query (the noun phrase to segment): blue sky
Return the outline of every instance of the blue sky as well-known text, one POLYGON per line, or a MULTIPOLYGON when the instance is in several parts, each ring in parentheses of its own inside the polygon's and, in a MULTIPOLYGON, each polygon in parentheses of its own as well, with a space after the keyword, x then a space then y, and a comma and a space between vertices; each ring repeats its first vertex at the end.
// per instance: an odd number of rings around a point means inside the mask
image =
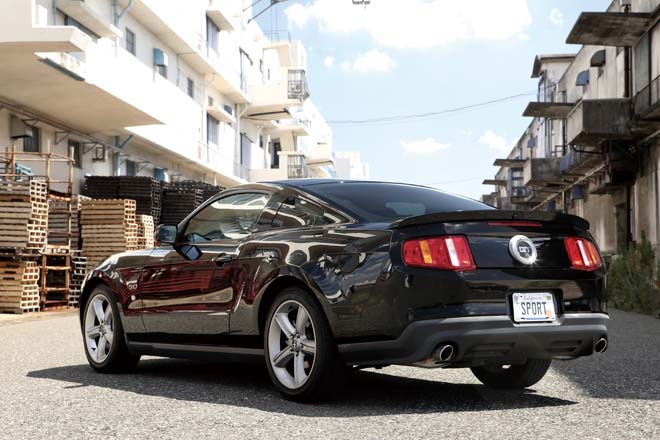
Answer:
MULTIPOLYGON (((604 11, 610 0, 508 0, 496 2, 492 0, 373 0, 367 8, 352 5, 350 0, 290 0, 274 8, 259 20, 265 31, 288 27, 293 38, 303 40, 308 50, 309 80, 313 100, 329 121, 359 120, 405 114, 415 114, 445 110, 536 90, 536 80, 530 78, 535 54, 575 52, 579 47, 564 44, 567 35, 580 11, 604 11)), ((335 150, 358 150, 371 167, 371 178, 425 184, 474 198, 491 191, 491 187, 481 185, 482 179, 494 176, 493 159, 505 156, 511 143, 519 138, 529 123, 521 114, 527 102, 534 99, 529 96, 477 109, 435 118, 403 123, 368 126, 333 125, 335 150)))

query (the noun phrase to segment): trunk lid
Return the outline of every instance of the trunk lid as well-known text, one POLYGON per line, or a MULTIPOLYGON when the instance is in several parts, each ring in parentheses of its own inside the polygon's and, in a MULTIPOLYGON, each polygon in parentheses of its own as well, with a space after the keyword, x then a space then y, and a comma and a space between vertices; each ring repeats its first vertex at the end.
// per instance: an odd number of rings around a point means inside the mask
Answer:
POLYGON ((530 268, 549 269, 570 268, 571 264, 564 243, 564 237, 577 236, 591 239, 588 233, 589 223, 585 220, 575 216, 555 213, 506 211, 490 210, 463 212, 439 213, 407 218, 393 223, 388 227, 394 231, 394 242, 398 246, 409 239, 447 235, 463 235, 467 237, 474 261, 478 269, 499 269, 530 268), (510 249, 512 238, 519 235, 529 238, 533 243, 537 253, 537 260, 533 265, 527 264, 514 257, 510 249))

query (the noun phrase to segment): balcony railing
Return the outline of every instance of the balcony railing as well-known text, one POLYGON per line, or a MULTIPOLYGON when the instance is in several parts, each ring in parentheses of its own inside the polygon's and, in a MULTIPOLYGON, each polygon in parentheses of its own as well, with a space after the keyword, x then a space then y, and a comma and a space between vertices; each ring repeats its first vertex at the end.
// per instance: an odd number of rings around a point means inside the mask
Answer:
POLYGON ((304 155, 289 155, 287 163, 287 175, 289 179, 300 179, 309 177, 309 170, 306 163, 304 155))
POLYGON ((305 70, 299 69, 290 69, 288 72, 288 99, 295 99, 303 101, 309 97, 309 93, 305 70))
POLYGON ((660 76, 658 76, 648 85, 639 92, 636 96, 634 101, 635 115, 644 115, 657 105, 660 100, 660 76))

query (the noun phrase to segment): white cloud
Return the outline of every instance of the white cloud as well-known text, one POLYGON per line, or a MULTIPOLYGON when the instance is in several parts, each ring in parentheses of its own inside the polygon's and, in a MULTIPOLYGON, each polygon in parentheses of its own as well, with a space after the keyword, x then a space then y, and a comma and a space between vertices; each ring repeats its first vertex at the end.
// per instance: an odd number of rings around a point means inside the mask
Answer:
POLYGON ((377 72, 382 73, 390 71, 396 66, 396 62, 387 54, 376 49, 374 49, 364 54, 360 55, 352 61, 344 61, 340 66, 342 70, 347 72, 351 71, 361 73, 368 73, 377 72))
POLYGON ((503 152, 508 153, 510 149, 510 146, 506 139, 496 134, 491 130, 486 130, 484 134, 480 137, 479 142, 499 151, 503 152))
POLYGON ((335 58, 332 56, 326 56, 323 62, 326 67, 330 68, 334 67, 335 63, 335 58))
POLYGON ((436 141, 432 138, 428 138, 424 140, 412 141, 402 141, 401 145, 404 151, 409 154, 418 154, 422 155, 429 154, 434 154, 447 149, 450 148, 450 145, 440 143, 436 141))
POLYGON ((347 0, 314 0, 309 4, 296 3, 285 10, 290 23, 301 28, 312 23, 316 23, 320 31, 337 34, 347 34, 366 31, 378 44, 387 47, 402 49, 411 48, 431 48, 457 42, 475 40, 503 40, 519 36, 532 22, 527 0, 508 0, 504 3, 490 0, 453 1, 439 0, 380 0, 372 2, 368 7, 357 7, 347 0))
POLYGON ((550 13, 550 14, 549 18, 552 24, 559 26, 563 26, 564 22, 564 18, 562 13, 559 9, 555 8, 553 8, 550 13))

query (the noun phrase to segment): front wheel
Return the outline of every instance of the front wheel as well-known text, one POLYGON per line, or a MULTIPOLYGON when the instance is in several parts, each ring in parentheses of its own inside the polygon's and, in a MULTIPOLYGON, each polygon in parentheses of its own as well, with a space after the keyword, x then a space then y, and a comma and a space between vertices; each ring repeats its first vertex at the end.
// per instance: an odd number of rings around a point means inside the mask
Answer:
POLYGON ((283 290, 273 303, 266 322, 264 340, 266 361, 270 377, 275 386, 288 398, 300 401, 310 401, 325 397, 341 388, 345 377, 345 368, 338 351, 328 323, 321 308, 307 292, 296 287, 283 290))
POLYGON ((539 382, 546 374, 551 364, 551 360, 531 359, 521 365, 499 365, 476 367, 471 369, 474 375, 484 384, 490 387, 504 389, 520 389, 529 387, 539 382))
POLYGON ((140 356, 130 354, 126 345, 122 324, 119 317, 118 308, 112 292, 105 286, 97 286, 91 294, 85 306, 85 311, 82 324, 83 336, 85 351, 89 364, 97 371, 103 373, 116 373, 129 371, 139 362, 140 356))

